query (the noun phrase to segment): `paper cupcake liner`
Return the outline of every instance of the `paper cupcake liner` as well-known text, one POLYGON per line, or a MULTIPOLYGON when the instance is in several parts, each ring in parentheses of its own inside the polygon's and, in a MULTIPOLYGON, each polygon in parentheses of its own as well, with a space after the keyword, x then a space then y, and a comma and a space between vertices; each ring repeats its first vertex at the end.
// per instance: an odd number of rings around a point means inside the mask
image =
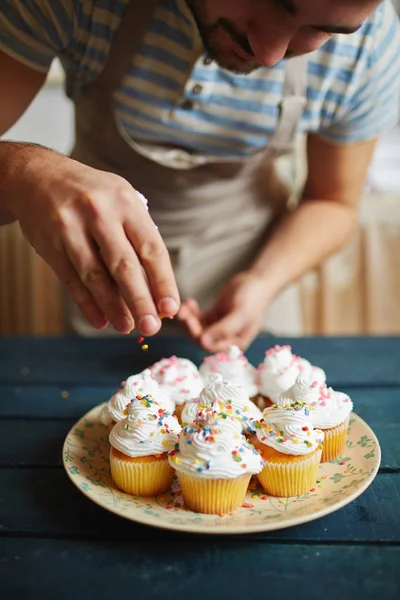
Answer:
POLYGON ((224 515, 229 513, 242 506, 246 495, 249 482, 251 478, 251 474, 245 473, 233 479, 201 479, 197 477, 178 472, 177 473, 185 505, 187 509, 200 513, 224 515))
POLYGON ((154 496, 162 494, 166 492, 170 489, 172 481, 174 475, 174 471, 170 465, 166 454, 159 457, 149 457, 130 459, 121 458, 116 455, 113 449, 111 449, 110 456, 111 474, 113 480, 117 487, 128 494, 140 496, 154 496))
POLYGON ((183 405, 176 405, 175 408, 174 414, 180 423, 182 422, 181 419, 182 412, 185 405, 186 404, 181 404, 183 405))
POLYGON ((324 435, 323 448, 321 462, 329 462, 337 458, 343 454, 346 446, 346 440, 350 416, 344 422, 335 427, 328 429, 323 429, 324 435))
POLYGON ((311 454, 300 458, 296 455, 296 462, 274 462, 266 460, 266 464, 263 469, 257 476, 262 486, 267 493, 272 496, 283 497, 297 496, 302 495, 310 491, 315 485, 318 475, 318 469, 320 462, 322 453, 322 449, 318 448, 311 454))

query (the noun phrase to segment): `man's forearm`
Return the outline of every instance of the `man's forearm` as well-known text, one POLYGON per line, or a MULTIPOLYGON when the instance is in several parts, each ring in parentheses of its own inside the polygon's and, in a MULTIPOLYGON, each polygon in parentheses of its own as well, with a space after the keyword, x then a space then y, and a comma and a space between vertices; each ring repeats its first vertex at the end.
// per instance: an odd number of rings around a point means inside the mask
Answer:
POLYGON ((5 225, 13 222, 18 219, 16 212, 17 205, 19 197, 23 190, 23 182, 27 173, 37 159, 39 154, 45 152, 49 152, 49 150, 36 144, 7 141, 0 141, 0 225, 5 225))
POLYGON ((264 279, 266 298, 269 303, 284 287, 298 279, 304 274, 321 263, 324 259, 347 243, 355 229, 357 221, 357 213, 354 208, 332 201, 304 200, 295 211, 285 216, 279 223, 249 270, 264 279))

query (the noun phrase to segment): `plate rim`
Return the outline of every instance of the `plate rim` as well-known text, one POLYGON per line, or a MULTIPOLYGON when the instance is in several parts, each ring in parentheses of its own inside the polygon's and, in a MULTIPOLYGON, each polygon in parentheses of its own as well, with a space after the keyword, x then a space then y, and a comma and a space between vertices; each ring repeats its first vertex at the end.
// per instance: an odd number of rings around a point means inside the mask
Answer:
MULTIPOLYGON (((103 509, 131 522, 169 531, 177 531, 199 535, 243 535, 282 530, 313 521, 338 511, 359 497, 373 482, 381 466, 382 453, 378 438, 370 426, 355 412, 351 412, 351 418, 355 418, 366 430, 376 443, 377 460, 374 468, 359 487, 336 503, 310 514, 294 516, 279 524, 279 520, 267 523, 265 525, 257 524, 244 526, 234 525, 226 529, 217 529, 214 524, 199 528, 195 524, 191 525, 175 523, 161 523, 140 517, 140 512, 137 519, 122 513, 110 506, 106 506, 78 485, 73 475, 69 471, 64 457, 67 440, 73 433, 78 424, 94 411, 98 410, 106 404, 104 402, 90 409, 75 422, 66 435, 62 448, 62 461, 64 470, 76 489, 92 502, 103 509)), ((197 514, 191 510, 187 513, 197 514)))

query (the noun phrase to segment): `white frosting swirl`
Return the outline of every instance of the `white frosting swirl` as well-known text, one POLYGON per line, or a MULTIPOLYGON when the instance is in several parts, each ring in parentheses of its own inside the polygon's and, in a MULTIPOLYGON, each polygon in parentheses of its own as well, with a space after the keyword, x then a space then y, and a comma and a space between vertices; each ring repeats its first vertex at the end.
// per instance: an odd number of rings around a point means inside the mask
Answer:
POLYGON ((199 419, 192 424, 183 428, 180 439, 179 449, 170 453, 169 458, 171 466, 179 472, 207 479, 228 479, 237 477, 245 473, 257 473, 262 470, 264 463, 258 452, 246 440, 241 432, 241 426, 238 421, 229 417, 214 414, 214 417, 199 419))
POLYGON ((298 402, 304 402, 308 404, 312 407, 312 421, 314 426, 323 429, 328 429, 336 426, 342 423, 347 419, 353 408, 353 404, 350 398, 344 393, 335 391, 324 384, 320 384, 316 381, 312 381, 300 375, 290 390, 279 398, 277 404, 283 406, 289 403, 298 402))
POLYGON ((264 362, 259 366, 257 370, 259 390, 264 396, 270 398, 272 402, 277 402, 279 396, 293 386, 298 376, 302 374, 306 377, 310 377, 322 383, 325 381, 325 374, 322 369, 312 366, 307 360, 292 354, 290 346, 279 346, 277 345, 266 352, 264 362))
POLYGON ((254 423, 262 417, 262 413, 258 407, 250 400, 246 392, 241 386, 234 383, 223 378, 221 374, 214 374, 210 376, 208 383, 201 393, 199 399, 201 404, 208 406, 212 406, 216 412, 224 412, 239 419, 244 430, 251 433, 255 432, 254 423))
POLYGON ((162 359, 150 367, 151 371, 161 388, 162 392, 165 392, 172 400, 176 405, 182 405, 187 401, 198 396, 203 387, 202 379, 196 366, 190 360, 174 356, 162 359))
POLYGON ((152 369, 145 369, 144 371, 136 375, 132 375, 126 380, 124 389, 126 394, 132 399, 137 395, 150 395, 165 409, 172 414, 175 409, 175 405, 173 401, 166 391, 162 389, 151 370, 152 369))
POLYGON ((166 411, 155 401, 149 396, 143 396, 132 400, 127 407, 127 416, 114 426, 109 436, 110 444, 125 455, 132 457, 140 457, 161 454, 173 450, 178 441, 181 428, 176 418, 166 411))
POLYGON ((299 374, 294 384, 289 390, 280 396, 276 402, 277 406, 285 406, 297 402, 302 403, 313 404, 319 399, 321 386, 317 381, 313 381, 299 374))
POLYGON ((232 345, 227 353, 217 353, 213 355, 205 357, 199 369, 205 383, 207 383, 211 375, 217 373, 221 374, 225 380, 228 380, 234 383, 242 386, 245 390, 249 397, 253 397, 257 395, 258 389, 256 378, 257 374, 255 367, 251 365, 245 355, 236 345, 232 345))
POLYGON ((313 452, 323 441, 324 435, 322 431, 318 429, 313 429, 313 424, 308 405, 306 404, 295 403, 295 404, 283 406, 273 406, 265 409, 261 421, 256 424, 257 430, 257 437, 260 442, 273 448, 281 453, 291 455, 305 455, 313 452))
POLYGON ((159 404, 169 412, 173 413, 175 409, 175 405, 169 396, 162 390, 152 374, 150 369, 145 369, 144 371, 129 377, 122 385, 123 387, 114 394, 103 409, 100 416, 101 421, 106 425, 119 421, 124 418, 124 410, 132 398, 139 394, 144 395, 150 394, 159 404))
POLYGON ((294 357, 298 364, 299 371, 299 375, 301 375, 305 378, 310 379, 317 382, 317 383, 322 384, 326 382, 326 376, 325 372, 321 368, 311 364, 309 361, 301 357, 295 356, 294 357))
POLYGON ((114 422, 117 422, 124 418, 124 412, 128 403, 130 402, 130 398, 126 395, 123 389, 121 389, 114 394, 103 408, 101 412, 100 417, 101 422, 105 425, 109 425, 114 422))

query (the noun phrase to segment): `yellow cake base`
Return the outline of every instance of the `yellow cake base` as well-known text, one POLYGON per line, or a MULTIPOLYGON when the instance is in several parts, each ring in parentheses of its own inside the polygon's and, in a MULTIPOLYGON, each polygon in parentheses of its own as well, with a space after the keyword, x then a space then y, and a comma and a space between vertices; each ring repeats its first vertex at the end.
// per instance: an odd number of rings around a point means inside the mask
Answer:
POLYGON ((304 455, 288 455, 281 453, 270 447, 261 443, 255 435, 250 442, 260 451, 266 464, 263 469, 257 476, 264 490, 271 496, 284 497, 297 496, 302 495, 310 491, 315 485, 318 475, 318 470, 322 454, 322 447, 320 446, 310 454, 304 455))
POLYGON ((251 474, 245 473, 235 478, 229 479, 204 479, 178 472, 177 473, 185 505, 190 510, 200 513, 224 515, 229 513, 241 507, 245 499, 249 483, 251 478, 251 474))
POLYGON ((129 494, 137 496, 154 496, 162 494, 170 490, 174 472, 168 461, 167 452, 157 456, 151 456, 132 458, 125 455, 112 447, 110 454, 110 462, 112 479, 119 489, 129 494))
POLYGON ((323 429, 324 435, 323 449, 321 462, 329 462, 337 458, 343 454, 346 447, 346 441, 349 422, 349 416, 344 422, 335 427, 328 429, 323 429))

